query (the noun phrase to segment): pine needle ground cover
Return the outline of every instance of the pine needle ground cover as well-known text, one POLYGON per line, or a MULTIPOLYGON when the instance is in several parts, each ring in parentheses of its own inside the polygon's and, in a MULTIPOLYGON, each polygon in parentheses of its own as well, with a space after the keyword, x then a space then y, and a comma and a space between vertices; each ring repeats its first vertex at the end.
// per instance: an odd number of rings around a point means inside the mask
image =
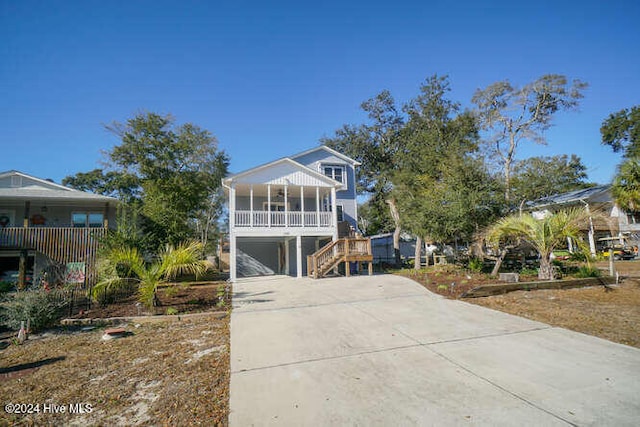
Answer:
POLYGON ((11 345, 0 352, 0 395, 4 404, 24 404, 22 409, 31 409, 31 414, 8 414, 6 407, 0 409, 0 425, 226 425, 228 414, 229 382, 229 318, 227 314, 214 313, 165 321, 144 322, 127 324, 125 337, 103 341, 104 328, 51 331, 40 336, 32 337, 22 345, 11 345))

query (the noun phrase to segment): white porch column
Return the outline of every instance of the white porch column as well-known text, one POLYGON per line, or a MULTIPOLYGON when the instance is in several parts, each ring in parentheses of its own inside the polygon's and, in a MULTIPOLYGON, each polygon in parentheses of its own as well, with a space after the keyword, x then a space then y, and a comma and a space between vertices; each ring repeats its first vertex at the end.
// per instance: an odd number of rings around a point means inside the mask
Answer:
POLYGON ((254 225, 254 212, 253 214, 254 208, 254 200, 253 184, 251 184, 250 187, 250 226, 253 227, 254 225))
POLYGON ((288 210, 288 187, 285 183, 284 188, 284 203, 285 223, 285 227, 288 227, 289 225, 288 210))
POLYGON ((320 187, 316 186, 316 211, 317 227, 320 227, 320 203, 319 188, 320 187))
POLYGON ((271 227, 271 184, 267 184, 267 190, 268 194, 267 197, 268 217, 267 226, 270 227, 271 227))
POLYGON ((236 237, 233 231, 230 234, 230 280, 235 283, 237 276, 237 254, 236 237))
POLYGON ((335 187, 332 187, 331 191, 331 195, 332 217, 332 223, 334 231, 334 236, 333 240, 336 241, 338 238, 337 216, 337 202, 336 191, 335 187))
POLYGON ((230 230, 233 230, 235 226, 236 202, 236 196, 235 183, 231 183, 229 195, 229 216, 230 230))
POLYGON ((296 254, 297 258, 296 260, 297 274, 297 278, 301 278, 303 277, 302 272, 303 274, 302 267, 302 247, 301 236, 297 234, 296 239, 296 254))
POLYGON ((305 227, 306 226, 305 222, 304 205, 304 186, 301 186, 300 189, 300 194, 301 202, 300 206, 301 212, 301 223, 302 227, 305 227))
POLYGON ((290 274, 290 256, 289 243, 289 239, 285 238, 284 240, 285 244, 284 243, 285 251, 285 274, 288 275, 290 274))

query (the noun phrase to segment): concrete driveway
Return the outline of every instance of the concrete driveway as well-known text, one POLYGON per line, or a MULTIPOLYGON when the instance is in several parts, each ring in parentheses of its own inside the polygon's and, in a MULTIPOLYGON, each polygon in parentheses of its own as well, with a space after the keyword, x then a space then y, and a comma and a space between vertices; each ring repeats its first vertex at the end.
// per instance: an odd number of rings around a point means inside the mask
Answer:
POLYGON ((235 284, 231 322, 231 363, 230 426, 271 425, 295 426, 370 425, 484 425, 531 426, 578 425, 611 426, 640 425, 640 350, 582 334, 513 316, 463 302, 444 299, 408 279, 390 275, 315 280, 281 277, 244 280, 235 284))

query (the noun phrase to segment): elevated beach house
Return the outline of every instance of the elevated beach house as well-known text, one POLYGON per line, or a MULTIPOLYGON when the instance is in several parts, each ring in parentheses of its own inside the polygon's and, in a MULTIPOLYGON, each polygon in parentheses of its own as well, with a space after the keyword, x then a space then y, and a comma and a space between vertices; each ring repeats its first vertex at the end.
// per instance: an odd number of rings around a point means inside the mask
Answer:
MULTIPOLYGON (((339 262, 370 261, 370 243, 365 239, 354 238, 357 227, 357 211, 355 170, 358 162, 326 146, 319 146, 295 155, 279 159, 227 177, 222 181, 228 198, 229 213, 230 273, 231 280, 241 277, 282 274, 300 277, 307 275, 319 277, 336 268, 339 262)), ((347 265, 346 274, 351 272, 347 265)))
POLYGON ((5 278, 17 278, 21 287, 32 281, 54 280, 68 283, 91 284, 93 268, 100 239, 105 233, 108 226, 115 226, 115 222, 117 199, 80 191, 17 171, 11 170, 0 174, 0 273, 5 278), (52 277, 56 271, 56 278, 52 277))

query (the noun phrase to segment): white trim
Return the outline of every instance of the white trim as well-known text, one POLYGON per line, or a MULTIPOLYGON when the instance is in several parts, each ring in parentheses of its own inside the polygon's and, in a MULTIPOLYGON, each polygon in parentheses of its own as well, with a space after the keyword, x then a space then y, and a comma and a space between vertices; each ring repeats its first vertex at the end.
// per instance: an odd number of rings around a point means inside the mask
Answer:
POLYGON ((342 164, 330 163, 319 162, 319 167, 320 171, 324 176, 329 178, 341 184, 341 191, 349 188, 348 182, 348 178, 347 165, 342 164), (335 177, 336 175, 334 170, 339 169, 342 171, 342 181, 338 181, 335 177), (332 176, 330 177, 324 173, 326 168, 332 168, 332 176))
POLYGON ((333 180, 318 172, 289 158, 283 158, 278 160, 265 164, 228 176, 222 180, 225 185, 228 186, 233 182, 245 176, 267 169, 271 168, 282 163, 287 163, 297 168, 301 171, 309 174, 319 180, 326 183, 328 187, 342 186, 343 184, 333 180))
POLYGON ((230 280, 235 283, 237 276, 237 249, 236 234, 232 232, 229 237, 230 241, 230 280))
POLYGON ((313 152, 320 150, 324 150, 347 162, 356 166, 362 165, 361 163, 325 145, 320 145, 320 146, 310 149, 304 151, 296 154, 290 157, 294 159, 300 157, 304 156, 313 152))

